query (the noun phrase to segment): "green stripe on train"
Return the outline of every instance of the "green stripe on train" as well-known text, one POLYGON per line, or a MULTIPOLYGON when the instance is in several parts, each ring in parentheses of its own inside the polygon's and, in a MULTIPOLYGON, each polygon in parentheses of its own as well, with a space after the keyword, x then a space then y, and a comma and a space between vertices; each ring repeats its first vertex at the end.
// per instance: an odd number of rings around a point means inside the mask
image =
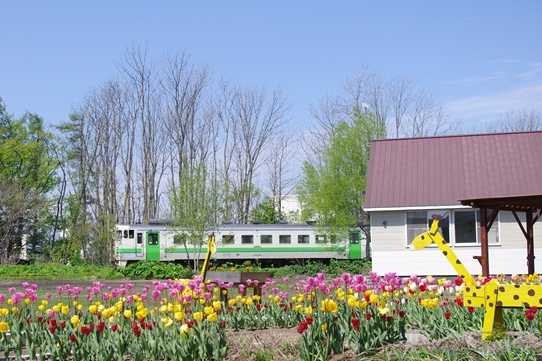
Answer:
MULTIPOLYGON (((217 249, 217 253, 262 253, 285 252, 337 252, 344 251, 344 246, 338 246, 334 247, 242 247, 238 248, 228 247, 222 247, 217 249)), ((165 248, 165 253, 186 253, 187 251, 190 253, 197 253, 199 249, 195 248, 187 248, 189 249, 174 247, 165 248)), ((137 253, 136 248, 117 248, 117 252, 121 254, 128 253, 137 253)), ((208 250, 203 246, 199 252, 204 253, 208 250)), ((143 249, 140 249, 139 253, 143 253, 143 249)))

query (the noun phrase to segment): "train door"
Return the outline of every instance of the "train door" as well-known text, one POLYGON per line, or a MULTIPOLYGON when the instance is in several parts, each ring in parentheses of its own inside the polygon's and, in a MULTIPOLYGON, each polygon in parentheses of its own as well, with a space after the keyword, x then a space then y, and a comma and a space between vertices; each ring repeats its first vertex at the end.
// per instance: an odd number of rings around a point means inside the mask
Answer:
POLYGON ((362 254, 361 249, 361 230, 357 229, 355 229, 350 231, 349 237, 348 254, 348 258, 351 259, 360 259, 362 254))
POLYGON ((147 232, 146 255, 146 260, 160 260, 160 251, 159 232, 147 232))

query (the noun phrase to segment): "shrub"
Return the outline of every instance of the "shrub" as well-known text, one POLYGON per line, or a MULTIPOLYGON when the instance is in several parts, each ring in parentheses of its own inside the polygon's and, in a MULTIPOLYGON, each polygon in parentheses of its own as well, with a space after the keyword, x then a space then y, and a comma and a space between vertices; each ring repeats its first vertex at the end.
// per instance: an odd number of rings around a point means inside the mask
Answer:
POLYGON ((126 277, 132 279, 179 279, 192 277, 193 273, 191 269, 185 266, 178 264, 155 261, 143 261, 130 264, 122 270, 122 274, 126 277))
POLYGON ((88 264, 68 265, 53 263, 36 263, 28 265, 0 265, 0 279, 50 280, 59 279, 69 280, 114 279, 122 278, 124 276, 118 270, 110 266, 101 266, 88 264))

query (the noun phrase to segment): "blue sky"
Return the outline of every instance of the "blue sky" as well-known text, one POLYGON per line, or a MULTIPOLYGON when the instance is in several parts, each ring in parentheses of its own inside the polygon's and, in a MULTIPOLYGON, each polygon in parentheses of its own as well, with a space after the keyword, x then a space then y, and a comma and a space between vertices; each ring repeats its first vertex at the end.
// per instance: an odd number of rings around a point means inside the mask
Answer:
POLYGON ((309 108, 323 96, 339 94, 345 80, 357 72, 367 69, 385 76, 400 76, 411 79, 434 94, 446 108, 452 119, 464 120, 467 128, 475 129, 478 123, 491 120, 501 112, 518 109, 542 109, 542 1, 358 1, 149 1, 96 1, 87 2, 67 1, 11 1, 0 4, 0 95, 14 114, 31 111, 41 114, 50 123, 62 122, 91 89, 115 75, 126 48, 135 45, 146 46, 154 58, 184 50, 190 53, 194 62, 207 66, 215 77, 246 86, 278 87, 288 96, 293 121, 302 128, 312 121, 309 108))

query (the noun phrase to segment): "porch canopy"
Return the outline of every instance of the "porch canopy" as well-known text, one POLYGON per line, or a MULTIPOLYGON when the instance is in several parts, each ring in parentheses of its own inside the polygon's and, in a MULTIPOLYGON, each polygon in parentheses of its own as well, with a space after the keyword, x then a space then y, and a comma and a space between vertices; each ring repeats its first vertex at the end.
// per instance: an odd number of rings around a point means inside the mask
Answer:
POLYGON ((488 233, 492 226, 497 216, 499 211, 511 211, 526 240, 527 268, 529 275, 535 272, 534 258, 534 239, 533 226, 542 217, 542 194, 532 194, 530 195, 499 197, 494 197, 460 200, 461 204, 480 209, 480 233, 481 255, 475 257, 480 263, 482 267, 482 273, 485 277, 489 275, 488 233), (525 227, 518 215, 521 211, 525 213, 525 227))

